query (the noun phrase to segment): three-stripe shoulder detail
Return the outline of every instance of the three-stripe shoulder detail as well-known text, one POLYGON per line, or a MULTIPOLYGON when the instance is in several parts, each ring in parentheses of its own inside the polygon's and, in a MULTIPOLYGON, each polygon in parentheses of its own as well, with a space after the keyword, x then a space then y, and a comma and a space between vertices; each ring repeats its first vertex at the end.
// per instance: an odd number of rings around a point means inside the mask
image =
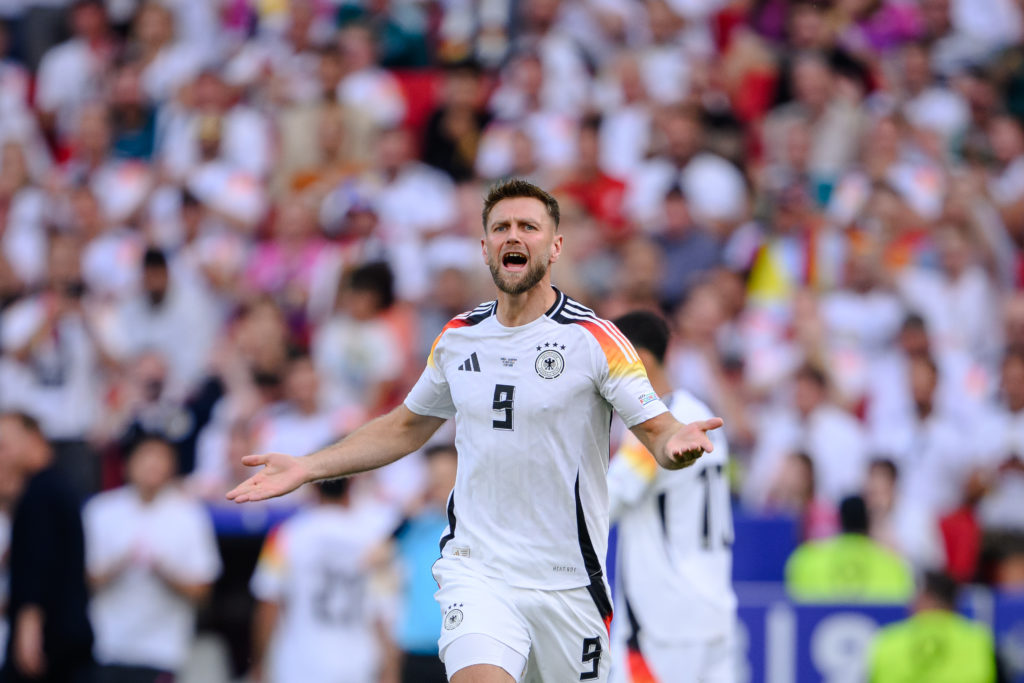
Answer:
POLYGON ((633 346, 613 323, 598 317, 594 311, 567 297, 566 300, 553 317, 556 321, 565 324, 579 324, 595 336, 603 348, 610 343, 617 349, 627 363, 633 363, 641 361, 633 346))
POLYGON ((452 322, 459 321, 465 325, 476 325, 494 314, 496 309, 496 301, 492 301, 483 303, 470 311, 465 312, 453 318, 452 322))
POLYGON ((438 344, 445 333, 450 329, 459 328, 476 325, 493 315, 496 309, 496 301, 492 301, 481 304, 470 311, 465 312, 451 319, 444 327, 434 340, 428 358, 428 364, 434 365, 434 354, 438 344))

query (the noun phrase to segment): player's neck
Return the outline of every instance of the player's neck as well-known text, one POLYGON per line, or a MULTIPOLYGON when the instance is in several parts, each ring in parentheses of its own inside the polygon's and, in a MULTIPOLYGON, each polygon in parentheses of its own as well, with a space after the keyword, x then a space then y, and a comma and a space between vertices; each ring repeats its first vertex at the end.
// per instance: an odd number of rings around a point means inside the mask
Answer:
POLYGON ((527 291, 520 294, 514 295, 498 290, 496 316, 500 324, 507 327, 516 327, 530 323, 546 313, 555 302, 557 295, 551 285, 549 277, 545 278, 527 291))

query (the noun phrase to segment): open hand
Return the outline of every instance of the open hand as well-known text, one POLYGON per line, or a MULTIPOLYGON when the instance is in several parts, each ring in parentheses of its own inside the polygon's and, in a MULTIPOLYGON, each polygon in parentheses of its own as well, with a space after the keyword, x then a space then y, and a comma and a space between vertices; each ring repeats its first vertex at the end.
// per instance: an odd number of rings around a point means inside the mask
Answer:
POLYGON ((239 503, 263 500, 283 495, 292 491, 312 479, 306 466, 304 458, 277 453, 256 455, 248 455, 242 458, 242 464, 251 467, 263 465, 263 469, 227 493, 227 499, 239 503))
POLYGON ((669 462, 662 465, 669 469, 681 469, 691 465, 706 452, 712 452, 714 447, 706 432, 721 427, 724 423, 721 418, 714 417, 704 420, 698 420, 684 425, 671 436, 666 445, 666 452, 669 458, 669 462))

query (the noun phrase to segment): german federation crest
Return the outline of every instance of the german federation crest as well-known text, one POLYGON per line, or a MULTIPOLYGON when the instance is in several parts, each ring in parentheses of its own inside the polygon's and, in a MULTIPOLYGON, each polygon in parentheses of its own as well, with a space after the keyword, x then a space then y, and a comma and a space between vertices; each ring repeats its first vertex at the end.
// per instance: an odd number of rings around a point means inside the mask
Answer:
POLYGON ((544 349, 537 357, 535 363, 535 369, 538 375, 545 379, 553 379, 559 376, 563 372, 565 364, 564 358, 559 351, 552 349, 544 349))

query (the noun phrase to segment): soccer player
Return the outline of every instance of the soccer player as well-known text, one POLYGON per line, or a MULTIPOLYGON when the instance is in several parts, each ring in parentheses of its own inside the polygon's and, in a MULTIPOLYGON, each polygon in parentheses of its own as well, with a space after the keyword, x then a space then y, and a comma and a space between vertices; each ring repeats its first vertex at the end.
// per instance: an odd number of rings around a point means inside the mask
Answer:
POLYGON ((439 651, 452 683, 506 683, 510 681, 608 680, 608 632, 611 608, 603 567, 608 527, 606 475, 612 407, 663 467, 676 469, 688 466, 714 447, 705 432, 723 424, 718 417, 683 425, 668 412, 652 388, 636 351, 614 326, 551 286, 550 268, 560 258, 564 237, 558 233, 559 209, 556 199, 532 184, 515 179, 494 186, 484 201, 482 252, 498 290, 497 298, 451 320, 437 337, 421 377, 402 404, 337 443, 307 457, 267 454, 245 456, 243 463, 264 468, 227 494, 240 503, 284 494, 309 481, 360 472, 383 466, 421 447, 446 419, 455 418, 459 473, 447 507, 449 523, 434 570, 443 617, 439 651))
POLYGON ((274 529, 266 539, 249 587, 257 599, 253 679, 275 683, 306 683, 316 681, 345 681, 349 683, 375 683, 382 680, 382 652, 386 636, 386 602, 370 588, 369 556, 386 538, 395 521, 378 513, 376 506, 359 506, 350 499, 348 479, 336 479, 317 483, 318 505, 301 511, 274 529))
MULTIPOLYGON (((620 683, 652 683, 656 681, 700 681, 708 683, 729 683, 735 679, 734 640, 737 601, 730 582, 733 533, 728 479, 728 446, 720 429, 710 435, 715 450, 690 468, 676 471, 661 470, 641 442, 628 434, 611 463, 608 476, 611 520, 618 522, 616 618, 612 625, 613 681, 620 683)), ((668 326, 659 316, 645 311, 619 317, 614 323, 633 345, 643 362, 652 385, 678 421, 701 421, 713 415, 707 406, 685 390, 672 390, 663 365, 669 338, 668 326)))

